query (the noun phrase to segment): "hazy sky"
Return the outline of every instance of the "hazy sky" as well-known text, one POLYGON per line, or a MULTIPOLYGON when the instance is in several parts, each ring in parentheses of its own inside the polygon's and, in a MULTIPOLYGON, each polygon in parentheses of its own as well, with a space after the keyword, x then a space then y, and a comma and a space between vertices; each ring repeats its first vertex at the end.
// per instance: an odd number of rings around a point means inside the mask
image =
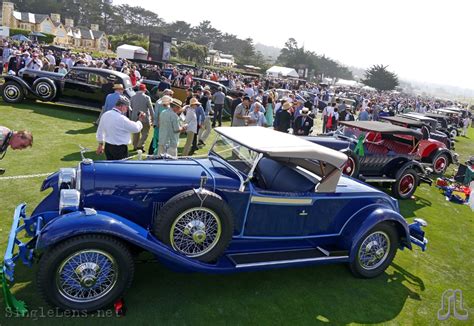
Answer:
POLYGON ((307 49, 326 55, 344 64, 365 68, 374 64, 389 65, 389 69, 403 78, 421 81, 445 84, 474 89, 474 0, 453 0, 447 1, 429 0, 339 0, 313 1, 309 0, 275 1, 242 0, 232 1, 213 0, 143 1, 115 0, 114 4, 126 3, 134 6, 138 5, 155 12, 166 21, 184 20, 194 25, 203 20, 210 20, 214 27, 222 31, 234 34, 242 38, 251 37, 254 41, 273 46, 282 47, 288 38, 293 37, 307 49))

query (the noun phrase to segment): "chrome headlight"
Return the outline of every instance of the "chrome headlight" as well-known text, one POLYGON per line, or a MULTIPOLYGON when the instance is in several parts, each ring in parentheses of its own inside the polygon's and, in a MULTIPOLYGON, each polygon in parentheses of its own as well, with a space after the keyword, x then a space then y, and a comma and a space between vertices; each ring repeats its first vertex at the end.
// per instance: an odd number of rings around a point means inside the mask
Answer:
POLYGON ((74 168, 61 168, 59 172, 58 183, 59 189, 73 189, 75 188, 76 178, 76 169, 74 168))
POLYGON ((76 171, 76 182, 75 189, 79 191, 81 190, 81 178, 82 174, 81 163, 79 163, 77 168, 76 171))
POLYGON ((59 210, 62 213, 66 211, 74 211, 79 209, 80 201, 80 192, 74 189, 62 189, 60 193, 59 210))

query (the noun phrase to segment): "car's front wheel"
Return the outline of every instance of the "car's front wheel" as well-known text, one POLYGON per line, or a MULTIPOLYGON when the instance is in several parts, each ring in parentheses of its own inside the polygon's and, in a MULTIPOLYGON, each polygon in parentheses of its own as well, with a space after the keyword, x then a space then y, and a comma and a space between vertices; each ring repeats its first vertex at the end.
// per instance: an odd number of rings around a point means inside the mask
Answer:
POLYGON ((419 182, 417 172, 412 169, 407 169, 401 173, 395 183, 393 183, 391 189, 392 189, 392 193, 396 198, 403 199, 407 199, 411 198, 415 191, 419 182))
POLYGON ((433 160, 433 172, 436 174, 442 175, 445 172, 449 165, 449 160, 446 154, 442 153, 437 155, 436 155, 434 159, 433 160))
POLYGON ((190 190, 177 195, 170 199, 160 210, 155 220, 153 231, 160 241, 170 246, 176 251, 189 257, 205 262, 212 262, 218 259, 226 249, 232 237, 233 229, 233 221, 232 214, 228 206, 221 197, 214 193, 210 192, 198 194, 194 190, 190 190))
POLYGON ((37 275, 37 285, 40 293, 47 302, 61 309, 69 310, 94 311, 109 306, 123 295, 124 291, 129 287, 132 281, 134 272, 134 264, 129 249, 120 240, 102 235, 86 235, 73 238, 60 243, 46 252, 41 258, 37 275))
POLYGON ((24 90, 23 89, 21 85, 16 82, 12 81, 8 81, 2 86, 2 90, 1 94, 3 101, 14 104, 22 102, 25 96, 24 90))
POLYGON ((352 273, 357 277, 366 278, 372 278, 377 276, 384 272, 386 268, 390 265, 395 256, 399 241, 397 231, 394 226, 387 223, 380 223, 365 234, 359 241, 355 248, 356 252, 355 257, 349 265, 352 273))

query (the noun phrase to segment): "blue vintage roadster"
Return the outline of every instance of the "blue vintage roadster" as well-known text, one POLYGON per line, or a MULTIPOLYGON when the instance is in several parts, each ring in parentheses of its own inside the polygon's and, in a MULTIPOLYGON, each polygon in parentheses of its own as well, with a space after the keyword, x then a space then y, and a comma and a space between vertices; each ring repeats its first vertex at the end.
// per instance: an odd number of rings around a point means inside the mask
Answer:
POLYGON ((211 273, 223 273, 328 263, 347 263, 355 276, 371 278, 382 273, 392 261, 398 249, 412 248, 412 243, 425 249, 427 243, 422 228, 426 223, 420 219, 409 225, 400 214, 397 201, 386 194, 357 180, 340 175, 347 158, 345 154, 290 135, 259 127, 216 128, 218 136, 207 158, 196 158, 94 162, 86 159, 76 168, 61 169, 44 180, 41 190, 52 190, 28 217, 25 204, 17 206, 4 259, 4 273, 9 281, 13 282, 15 263, 19 260, 26 264, 38 261, 37 286, 46 301, 62 309, 95 310, 109 305, 122 295, 132 282, 134 271, 134 255, 143 250, 153 253, 161 263, 177 270, 211 273), (23 230, 32 237, 28 242, 21 242, 23 230))

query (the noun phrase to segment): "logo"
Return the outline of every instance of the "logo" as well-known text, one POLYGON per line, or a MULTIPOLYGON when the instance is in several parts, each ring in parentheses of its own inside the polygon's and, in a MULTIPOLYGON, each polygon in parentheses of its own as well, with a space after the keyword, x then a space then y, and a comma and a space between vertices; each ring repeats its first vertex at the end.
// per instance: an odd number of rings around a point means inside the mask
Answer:
POLYGON ((451 316, 459 320, 468 320, 468 311, 463 308, 463 302, 462 291, 458 289, 455 290, 449 289, 442 294, 441 301, 441 307, 438 311, 437 316, 438 320, 443 321, 441 320, 446 320, 451 316))

